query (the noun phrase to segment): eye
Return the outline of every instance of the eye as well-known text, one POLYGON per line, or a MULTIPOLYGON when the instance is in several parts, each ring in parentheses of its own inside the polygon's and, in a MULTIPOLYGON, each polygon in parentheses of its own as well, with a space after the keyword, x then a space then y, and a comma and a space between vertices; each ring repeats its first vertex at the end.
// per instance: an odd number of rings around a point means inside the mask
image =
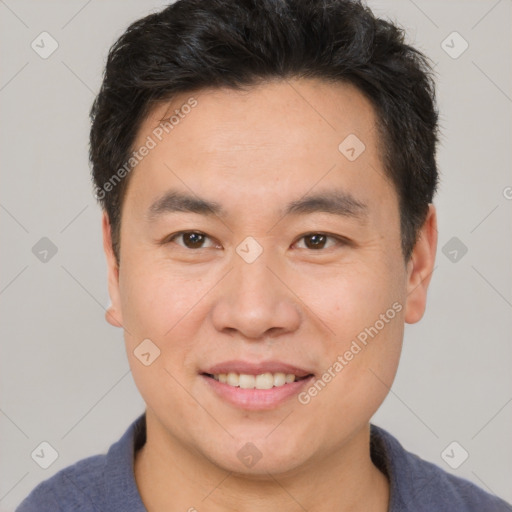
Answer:
MULTIPOLYGON (((197 249, 208 248, 203 246, 204 241, 207 239, 211 240, 212 239, 205 234, 200 232, 190 231, 185 231, 177 233, 167 238, 164 243, 169 243, 173 242, 177 239, 181 238, 183 240, 183 244, 179 244, 188 249, 197 249)), ((214 244, 211 246, 215 246, 214 244)))
MULTIPOLYGON (((213 241, 209 236, 201 232, 193 231, 183 231, 174 234, 166 238, 162 243, 166 244, 174 242, 179 239, 181 239, 182 243, 175 242, 179 245, 187 249, 203 249, 208 247, 204 245, 206 240, 213 241)), ((299 240, 305 240, 305 247, 298 247, 317 251, 339 245, 343 245, 349 243, 340 237, 318 232, 319 233, 310 233, 302 236, 299 240), (331 246, 327 245, 329 240, 331 241, 331 246)), ((212 243, 209 247, 216 247, 215 243, 212 243)))
POLYGON ((307 249, 318 250, 325 249, 326 244, 329 239, 335 241, 333 245, 346 243, 339 237, 331 236, 327 234, 323 233, 311 233, 302 236, 299 240, 305 240, 305 244, 307 249))

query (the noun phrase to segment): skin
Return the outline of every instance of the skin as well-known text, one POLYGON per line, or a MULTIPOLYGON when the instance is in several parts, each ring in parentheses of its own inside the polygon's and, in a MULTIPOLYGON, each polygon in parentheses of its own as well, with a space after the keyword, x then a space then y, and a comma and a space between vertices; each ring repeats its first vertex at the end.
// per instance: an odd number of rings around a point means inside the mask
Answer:
MULTIPOLYGON (((108 216, 102 218, 111 302, 106 318, 113 325, 124 327, 126 348, 134 380, 147 405, 147 442, 135 457, 135 479, 147 510, 269 511, 388 511, 389 489, 387 478, 371 463, 369 447, 369 421, 388 393, 398 366, 405 323, 416 323, 423 315, 437 246, 436 211, 432 204, 409 262, 401 254, 398 196, 385 176, 379 152, 374 110, 368 100, 354 86, 302 79, 267 83, 243 92, 225 89, 200 90, 193 95, 199 104, 141 161, 131 175, 122 213, 119 268, 112 252, 108 216), (233 359, 260 361, 275 359, 313 370, 318 378, 367 326, 372 326, 396 301, 404 307, 306 406, 293 397, 273 410, 247 411, 227 403, 211 391, 198 372, 215 363, 233 359), (306 194, 341 188, 369 207, 364 221, 317 212, 280 217, 279 209, 306 194), (221 203, 229 214, 224 218, 187 213, 170 213, 149 224, 145 215, 151 203, 170 187, 221 203), (144 366, 133 354, 134 349, 147 337, 158 346, 162 354, 149 366, 144 366), (337 149, 340 143, 353 132, 367 147, 353 163, 337 149), (255 238, 264 252, 250 265, 234 250, 248 236, 255 238), (183 229, 207 234, 201 250, 180 237, 164 245, 158 242, 183 229), (263 455, 252 468, 241 463, 236 452, 251 441, 263 455), (345 238, 348 243, 330 239, 317 249, 303 237, 312 233, 325 233, 345 238)), ((139 147, 164 116, 187 101, 191 93, 155 107, 140 128, 135 147, 139 147)))

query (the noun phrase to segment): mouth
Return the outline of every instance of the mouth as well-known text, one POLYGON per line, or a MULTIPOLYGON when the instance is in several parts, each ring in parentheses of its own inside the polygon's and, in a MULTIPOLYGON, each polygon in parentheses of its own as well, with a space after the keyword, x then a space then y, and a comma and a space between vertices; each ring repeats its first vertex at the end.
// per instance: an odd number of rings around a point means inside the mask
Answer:
POLYGON ((253 364, 236 361, 232 361, 214 366, 199 374, 207 385, 209 390, 214 392, 215 397, 234 406, 247 410, 264 410, 275 409, 298 394, 314 377, 313 372, 293 366, 277 362, 271 362, 259 364, 253 364))
POLYGON ((237 387, 243 389, 250 389, 267 390, 276 387, 281 387, 296 382, 308 379, 314 375, 310 374, 303 376, 298 376, 292 373, 288 373, 278 372, 274 373, 268 372, 255 375, 240 373, 230 372, 228 373, 221 373, 215 374, 203 373, 204 376, 215 380, 223 384, 233 387, 237 387))

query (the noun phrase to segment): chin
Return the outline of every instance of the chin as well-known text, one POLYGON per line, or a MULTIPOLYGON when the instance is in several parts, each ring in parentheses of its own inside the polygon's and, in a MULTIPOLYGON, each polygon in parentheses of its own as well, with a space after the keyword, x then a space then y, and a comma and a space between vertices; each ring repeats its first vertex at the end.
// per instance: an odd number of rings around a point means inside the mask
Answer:
POLYGON ((303 463, 295 458, 295 456, 283 454, 275 455, 271 457, 262 453, 262 457, 254 465, 249 467, 240 462, 237 458, 228 461, 224 460, 219 460, 217 466, 235 475, 238 475, 245 479, 258 481, 269 479, 269 475, 279 477, 293 475, 303 463))
POLYGON ((297 467, 305 463, 308 458, 304 450, 305 445, 311 447, 311 443, 305 442, 305 438, 298 435, 292 436, 291 432, 282 431, 279 435, 271 430, 277 426, 266 425, 256 429, 240 429, 242 435, 236 435, 236 431, 230 430, 234 435, 234 439, 230 437, 224 445, 218 444, 205 455, 217 466, 226 471, 242 475, 247 478, 262 479, 268 479, 268 473, 273 475, 291 473, 297 470, 297 467))

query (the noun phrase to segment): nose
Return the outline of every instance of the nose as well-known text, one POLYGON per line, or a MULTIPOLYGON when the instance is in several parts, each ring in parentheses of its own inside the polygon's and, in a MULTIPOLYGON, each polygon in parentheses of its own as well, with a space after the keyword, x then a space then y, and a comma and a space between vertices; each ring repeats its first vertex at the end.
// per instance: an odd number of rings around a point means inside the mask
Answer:
POLYGON ((281 267, 267 257, 264 251, 256 260, 250 264, 237 256, 235 256, 234 267, 227 277, 227 281, 213 308, 212 319, 215 328, 220 332, 251 341, 262 341, 295 331, 299 328, 301 321, 301 311, 297 297, 287 282, 286 274, 281 267))

